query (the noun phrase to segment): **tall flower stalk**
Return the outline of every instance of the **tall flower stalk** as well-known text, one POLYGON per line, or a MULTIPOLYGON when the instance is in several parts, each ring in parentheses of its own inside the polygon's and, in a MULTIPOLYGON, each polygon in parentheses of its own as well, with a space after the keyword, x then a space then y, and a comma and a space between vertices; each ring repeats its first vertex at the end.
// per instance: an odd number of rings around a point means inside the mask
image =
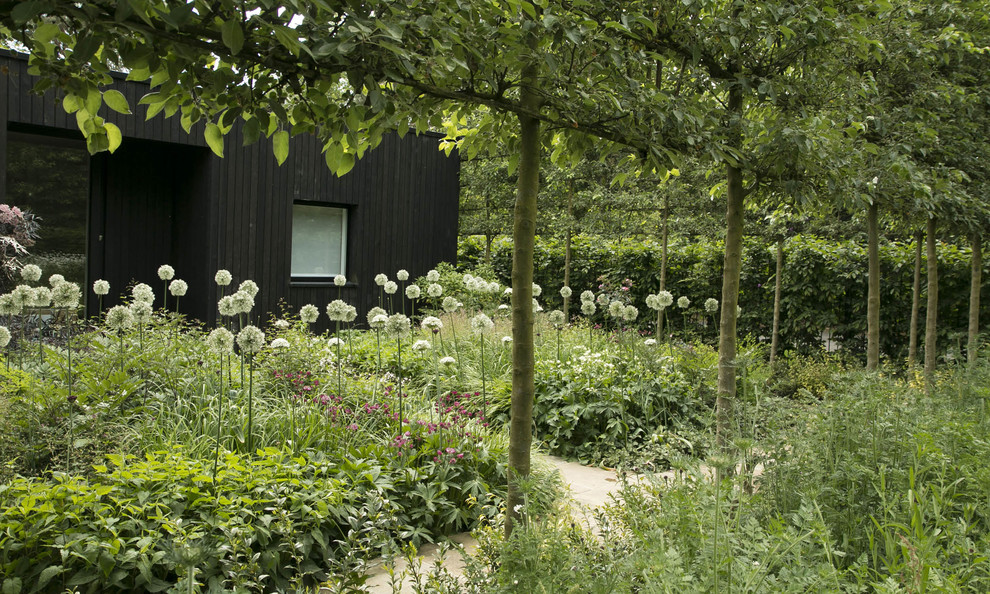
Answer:
POLYGON ((128 329, 132 327, 134 323, 134 317, 130 309, 122 305, 118 305, 107 311, 106 318, 106 326, 117 334, 119 349, 119 367, 120 371, 124 371, 124 346, 123 333, 128 329))
POLYGON ((249 378, 248 399, 248 420, 246 436, 246 443, 248 452, 253 454, 254 450, 253 421, 253 371, 255 354, 265 346, 265 333, 255 326, 249 325, 241 330, 237 337, 237 344, 241 352, 242 364, 242 378, 245 359, 248 367, 249 378))
POLYGON ((230 331, 221 327, 212 331, 207 339, 207 344, 210 350, 219 356, 219 376, 220 386, 217 405, 217 424, 215 444, 215 456, 213 468, 213 482, 215 487, 221 443, 221 431, 223 423, 223 398, 225 393, 224 374, 224 359, 233 352, 234 336, 230 331))
POLYGON ((471 319, 471 327, 473 332, 478 336, 480 344, 482 385, 482 421, 487 424, 487 400, 486 379, 485 356, 485 334, 491 331, 494 326, 493 322, 485 313, 480 313, 471 319))
POLYGON ((402 339, 410 334, 410 323, 408 318, 402 314, 394 314, 387 319, 385 326, 385 331, 388 336, 395 338, 397 346, 397 365, 398 387, 398 434, 401 435, 403 431, 404 418, 403 397, 402 388, 403 374, 401 361, 402 343, 402 339))
POLYGON ((443 298, 442 307, 449 317, 450 321, 452 338, 453 336, 455 355, 457 361, 458 377, 458 381, 463 381, 461 359, 459 352, 458 340, 455 328, 455 324, 453 315, 463 304, 451 296, 443 298))
POLYGON ((373 307, 367 314, 367 319, 369 327, 375 331, 376 339, 376 352, 377 356, 376 375, 376 380, 373 389, 373 403, 377 403, 377 389, 381 379, 381 333, 387 323, 388 317, 384 309, 377 307, 373 307))
POLYGON ((159 267, 157 273, 160 279, 164 282, 163 301, 163 310, 167 310, 167 299, 169 283, 175 276, 175 271, 173 267, 166 264, 159 267))

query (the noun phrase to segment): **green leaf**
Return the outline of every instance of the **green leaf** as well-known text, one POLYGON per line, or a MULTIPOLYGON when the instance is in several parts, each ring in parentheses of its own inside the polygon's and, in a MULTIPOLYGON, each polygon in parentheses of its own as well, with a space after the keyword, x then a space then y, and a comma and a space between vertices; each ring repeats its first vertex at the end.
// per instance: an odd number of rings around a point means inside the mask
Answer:
POLYGON ((224 22, 221 28, 221 32, 223 43, 230 48, 233 54, 238 54, 243 46, 245 38, 239 20, 235 19, 231 19, 224 22))
POLYGON ((289 133, 285 130, 280 130, 273 135, 273 151, 279 165, 282 165, 288 156, 289 148, 289 133))
POLYGON ((39 590, 43 589, 51 579, 63 572, 63 568, 61 565, 47 566, 41 573, 35 587, 39 590))
POLYGON ((218 156, 222 158, 224 144, 223 139, 223 135, 219 127, 214 123, 211 122, 206 125, 204 132, 205 140, 213 152, 218 156))
MULTIPOLYGON (((105 123, 106 132, 109 144, 108 149, 110 153, 113 153, 120 145, 122 141, 122 134, 119 128, 115 124, 109 123, 105 123)), ((80 447, 77 444, 76 447, 80 447)))
POLYGON ((23 24, 40 14, 44 7, 44 3, 39 1, 28 1, 19 3, 11 10, 10 15, 15 24, 23 24))
POLYGON ((127 101, 123 94, 116 90, 112 89, 104 92, 103 95, 103 102, 113 110, 119 113, 128 115, 132 113, 130 109, 127 101))
POLYGON ((349 172, 354 166, 356 162, 356 156, 352 153, 344 153, 341 158, 336 173, 339 178, 349 172))
POLYGON ((36 28, 33 36, 35 40, 45 44, 49 43, 58 35, 59 31, 58 27, 52 23, 43 23, 36 28))

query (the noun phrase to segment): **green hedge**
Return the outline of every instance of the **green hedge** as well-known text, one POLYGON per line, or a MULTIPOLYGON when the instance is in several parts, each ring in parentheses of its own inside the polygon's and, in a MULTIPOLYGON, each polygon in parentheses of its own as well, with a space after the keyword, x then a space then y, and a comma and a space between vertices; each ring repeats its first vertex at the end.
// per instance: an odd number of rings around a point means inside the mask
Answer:
MULTIPOLYGON (((783 348, 809 353, 822 349, 821 334, 829 328, 833 338, 849 352, 861 357, 865 351, 867 272, 866 246, 852 241, 835 242, 801 234, 785 241, 785 269, 783 274, 781 336, 783 348)), ((629 240, 612 242, 578 235, 573 243, 570 285, 576 294, 587 289, 614 286, 629 277, 633 282, 628 294, 641 312, 639 322, 643 328, 652 328, 653 318, 645 307, 645 296, 658 290, 661 258, 659 242, 629 240)), ((900 360, 906 357, 914 258, 914 244, 885 241, 880 246, 881 269, 881 350, 889 359, 900 360)), ((686 313, 701 321, 705 298, 720 298, 723 257, 723 242, 686 243, 673 240, 669 249, 667 287, 676 297, 686 295, 693 301, 686 313)), ((740 302, 743 311, 739 326, 741 334, 768 340, 772 329, 775 247, 750 237, 744 244, 740 302)), ((970 249, 942 243, 939 247, 939 342, 942 351, 959 343, 967 329, 970 274, 970 249)), ((558 291, 563 281, 564 247, 562 240, 537 238, 535 249, 535 282, 544 287, 543 297, 549 309, 562 306, 558 291)), ((493 242, 492 267, 502 283, 509 283, 511 268, 511 241, 505 238, 493 242)), ((484 245, 480 238, 470 237, 460 242, 458 262, 461 269, 473 268, 484 261, 484 245)), ((715 340, 716 326, 691 324, 691 330, 705 340, 715 340)), ((990 299, 984 299, 981 320, 990 320, 990 299)), ((675 333, 681 325, 679 311, 674 308, 672 326, 675 333)), ((990 269, 984 264, 984 291, 990 282, 990 269)))

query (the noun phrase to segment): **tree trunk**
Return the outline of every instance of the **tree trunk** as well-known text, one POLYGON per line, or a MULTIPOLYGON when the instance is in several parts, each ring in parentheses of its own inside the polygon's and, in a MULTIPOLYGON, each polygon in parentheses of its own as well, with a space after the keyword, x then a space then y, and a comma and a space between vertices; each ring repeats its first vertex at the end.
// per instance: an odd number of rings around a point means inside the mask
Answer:
POLYGON ((915 256, 911 313, 909 335, 908 369, 913 369, 917 362, 918 336, 918 321, 920 313, 921 277, 922 251, 922 244, 923 234, 920 230, 915 233, 915 256))
POLYGON ((971 263, 971 291, 970 295, 967 352, 967 361, 971 364, 976 361, 979 349, 979 319, 980 297, 982 278, 982 236, 978 233, 973 233, 971 237, 972 250, 971 263))
POLYGON ((868 285, 867 330, 867 370, 875 371, 879 366, 880 314, 880 283, 878 214, 878 204, 875 200, 869 207, 868 212, 868 285))
MULTIPOLYGON (((742 172, 739 167, 727 163, 727 192, 726 233, 721 303, 717 396, 716 403, 716 444, 722 452, 729 450, 731 442, 734 398, 736 393, 736 310, 738 302, 742 250, 744 194, 742 172)), ((743 101, 742 88, 736 83, 729 89, 728 108, 730 117, 737 118, 741 116, 743 101)))
POLYGON ((938 268, 936 248, 936 226, 937 222, 935 217, 930 217, 927 224, 927 276, 928 286, 925 339, 925 356, 924 369, 926 392, 931 393, 933 385, 937 351, 937 316, 938 294, 938 268))
POLYGON ((779 334, 780 312, 782 284, 783 256, 783 237, 778 239, 776 250, 776 260, 775 281, 774 298, 773 321, 769 364, 772 369, 775 363, 779 344, 779 334))
POLYGON ((485 234, 485 263, 486 267, 491 267, 491 248, 493 240, 493 236, 489 234, 485 234))
MULTIPOLYGON (((512 307, 512 358, 513 364, 510 414, 507 505, 505 524, 506 539, 510 536, 513 526, 522 516, 524 499, 518 483, 530 475, 532 436, 531 430, 534 393, 534 347, 532 293, 534 258, 535 230, 541 149, 539 120, 519 114, 520 130, 520 156, 513 230, 512 307)), ((520 89, 520 103, 530 111, 539 110, 539 98, 536 93, 538 68, 532 63, 523 68, 520 89)))
MULTIPOLYGON (((573 179, 569 181, 569 189, 567 211, 567 223, 565 240, 564 271, 563 285, 570 288, 570 274, 571 264, 573 209, 574 184, 573 179)), ((563 297, 563 312, 566 320, 570 321, 569 310, 570 297, 563 297)))

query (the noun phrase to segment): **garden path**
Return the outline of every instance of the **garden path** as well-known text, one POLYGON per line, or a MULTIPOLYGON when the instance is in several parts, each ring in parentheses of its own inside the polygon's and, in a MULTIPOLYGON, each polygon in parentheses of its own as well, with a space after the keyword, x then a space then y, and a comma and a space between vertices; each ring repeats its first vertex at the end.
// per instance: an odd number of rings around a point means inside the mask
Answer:
MULTIPOLYGON (((576 521, 585 522, 594 527, 593 510, 609 501, 611 496, 618 493, 621 488, 621 481, 614 470, 586 466, 554 456, 538 456, 537 458, 557 469, 568 491, 576 521)), ((390 577, 382 563, 373 564, 366 587, 370 594, 394 594, 390 577)), ((442 557, 440 561, 450 574, 456 577, 463 576, 465 564, 463 555, 457 551, 452 551, 442 557)), ((435 545, 425 545, 419 549, 420 565, 425 571, 434 566, 440 558, 440 548, 435 545)), ((468 533, 460 533, 450 537, 452 541, 462 546, 465 553, 471 556, 477 548, 478 542, 468 533)), ((407 577, 395 592, 403 594, 414 592, 412 581, 407 577)), ((408 573, 408 563, 404 560, 397 560, 395 570, 396 576, 408 573)))

